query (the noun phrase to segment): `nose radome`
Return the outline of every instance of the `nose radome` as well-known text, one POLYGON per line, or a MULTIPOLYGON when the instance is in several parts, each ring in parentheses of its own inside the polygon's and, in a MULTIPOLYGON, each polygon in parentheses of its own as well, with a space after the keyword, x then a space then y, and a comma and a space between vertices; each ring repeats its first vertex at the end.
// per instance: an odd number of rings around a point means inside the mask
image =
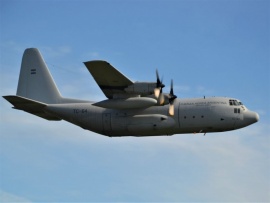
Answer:
POLYGON ((259 114, 257 113, 255 113, 255 116, 256 122, 259 121, 259 114))
POLYGON ((259 117, 258 113, 250 111, 249 111, 245 113, 244 118, 245 120, 251 124, 256 122, 259 121, 259 117))

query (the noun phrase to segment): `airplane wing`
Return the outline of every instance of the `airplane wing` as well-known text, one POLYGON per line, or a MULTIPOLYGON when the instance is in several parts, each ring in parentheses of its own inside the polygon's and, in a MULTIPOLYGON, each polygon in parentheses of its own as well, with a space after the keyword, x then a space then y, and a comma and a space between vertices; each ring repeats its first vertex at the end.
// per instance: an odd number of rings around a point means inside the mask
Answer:
POLYGON ((134 83, 111 65, 108 62, 99 60, 85 62, 83 62, 97 83, 107 98, 112 99, 114 94, 128 94, 123 90, 134 83))

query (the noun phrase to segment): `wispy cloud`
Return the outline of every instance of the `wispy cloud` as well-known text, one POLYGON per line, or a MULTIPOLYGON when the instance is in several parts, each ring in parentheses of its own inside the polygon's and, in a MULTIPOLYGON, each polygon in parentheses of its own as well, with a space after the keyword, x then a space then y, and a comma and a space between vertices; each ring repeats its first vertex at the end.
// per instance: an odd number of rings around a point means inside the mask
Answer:
POLYGON ((173 87, 175 92, 185 93, 191 91, 191 87, 187 85, 174 85, 174 87, 173 87))
POLYGON ((6 49, 21 53, 23 49, 24 50, 26 48, 25 45, 20 44, 15 41, 11 40, 7 41, 5 41, 1 43, 1 47, 5 50, 8 50, 6 49))
POLYGON ((211 89, 207 88, 203 86, 199 86, 181 85, 174 85, 174 89, 175 93, 181 95, 182 98, 188 97, 192 96, 192 97, 196 96, 200 96, 200 97, 204 95, 207 96, 214 96, 215 91, 211 89))
POLYGON ((262 109, 258 109, 254 111, 256 112, 261 116, 263 116, 267 114, 267 111, 262 109))
POLYGON ((197 94, 204 95, 209 95, 207 96, 212 95, 213 97, 212 93, 213 95, 214 91, 203 86, 197 86, 196 89, 197 94))
POLYGON ((84 61, 95 60, 102 59, 101 54, 100 52, 96 51, 91 51, 84 53, 81 55, 81 59, 84 61))
POLYGON ((10 40, 2 43, 1 42, 1 47, 2 47, 9 50, 14 51, 18 53, 23 54, 23 51, 27 48, 37 48, 43 52, 41 53, 45 55, 48 57, 58 57, 66 55, 70 53, 71 53, 72 50, 70 46, 69 45, 55 46, 54 47, 46 46, 33 47, 33 45, 30 45, 18 43, 15 41, 10 40))
POLYGON ((21 197, 17 195, 10 193, 4 191, 0 189, 0 202, 19 202, 30 203, 31 201, 23 197, 21 197))
POLYGON ((47 57, 57 57, 64 56, 70 53, 71 53, 72 50, 70 46, 66 45, 62 46, 56 47, 49 47, 47 46, 43 47, 39 47, 40 51, 41 49, 42 54, 43 54, 47 57))
POLYGON ((97 52, 90 52, 86 54, 85 55, 92 59, 95 58, 97 58, 101 55, 97 52))

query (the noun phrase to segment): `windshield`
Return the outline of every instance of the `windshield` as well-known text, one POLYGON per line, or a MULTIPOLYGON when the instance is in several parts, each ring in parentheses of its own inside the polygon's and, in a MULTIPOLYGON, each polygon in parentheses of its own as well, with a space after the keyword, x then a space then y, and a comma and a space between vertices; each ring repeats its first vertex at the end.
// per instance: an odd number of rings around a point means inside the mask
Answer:
POLYGON ((240 101, 234 100, 235 99, 230 99, 229 102, 230 105, 233 106, 239 106, 244 104, 240 101))

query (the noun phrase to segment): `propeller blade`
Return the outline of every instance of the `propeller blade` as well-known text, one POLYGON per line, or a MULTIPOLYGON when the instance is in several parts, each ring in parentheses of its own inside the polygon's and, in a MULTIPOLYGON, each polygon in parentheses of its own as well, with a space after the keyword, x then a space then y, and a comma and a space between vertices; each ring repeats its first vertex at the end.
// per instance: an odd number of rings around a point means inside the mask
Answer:
POLYGON ((166 86, 162 83, 162 79, 160 80, 159 74, 157 68, 156 70, 156 79, 157 77, 156 87, 159 88, 159 87, 162 88, 166 86))
POLYGON ((158 98, 158 103, 161 105, 163 105, 165 101, 165 98, 162 92, 161 92, 158 98))
POLYGON ((171 104, 173 104, 173 102, 177 97, 178 96, 174 95, 173 88, 173 80, 171 80, 171 87, 169 97, 170 95, 169 102, 171 104))
POLYGON ((174 116, 174 101, 177 97, 178 96, 174 95, 173 88, 173 80, 171 80, 171 87, 169 97, 169 115, 174 116))
POLYGON ((174 95, 173 90, 173 80, 171 80, 171 86, 170 91, 170 95, 174 95))
POLYGON ((159 98, 160 93, 161 89, 162 88, 155 88, 154 90, 154 94, 156 98, 159 98))
POLYGON ((158 85, 162 83, 161 82, 159 76, 157 68, 156 70, 156 74, 157 82, 157 87, 160 87, 158 85))
POLYGON ((160 105, 163 105, 165 101, 164 95, 162 93, 162 88, 166 86, 162 83, 162 79, 161 81, 159 75, 157 68, 156 70, 156 79, 157 77, 156 88, 154 90, 154 94, 157 100, 160 105))
POLYGON ((169 107, 169 114, 170 116, 174 116, 174 104, 170 104, 169 107))

